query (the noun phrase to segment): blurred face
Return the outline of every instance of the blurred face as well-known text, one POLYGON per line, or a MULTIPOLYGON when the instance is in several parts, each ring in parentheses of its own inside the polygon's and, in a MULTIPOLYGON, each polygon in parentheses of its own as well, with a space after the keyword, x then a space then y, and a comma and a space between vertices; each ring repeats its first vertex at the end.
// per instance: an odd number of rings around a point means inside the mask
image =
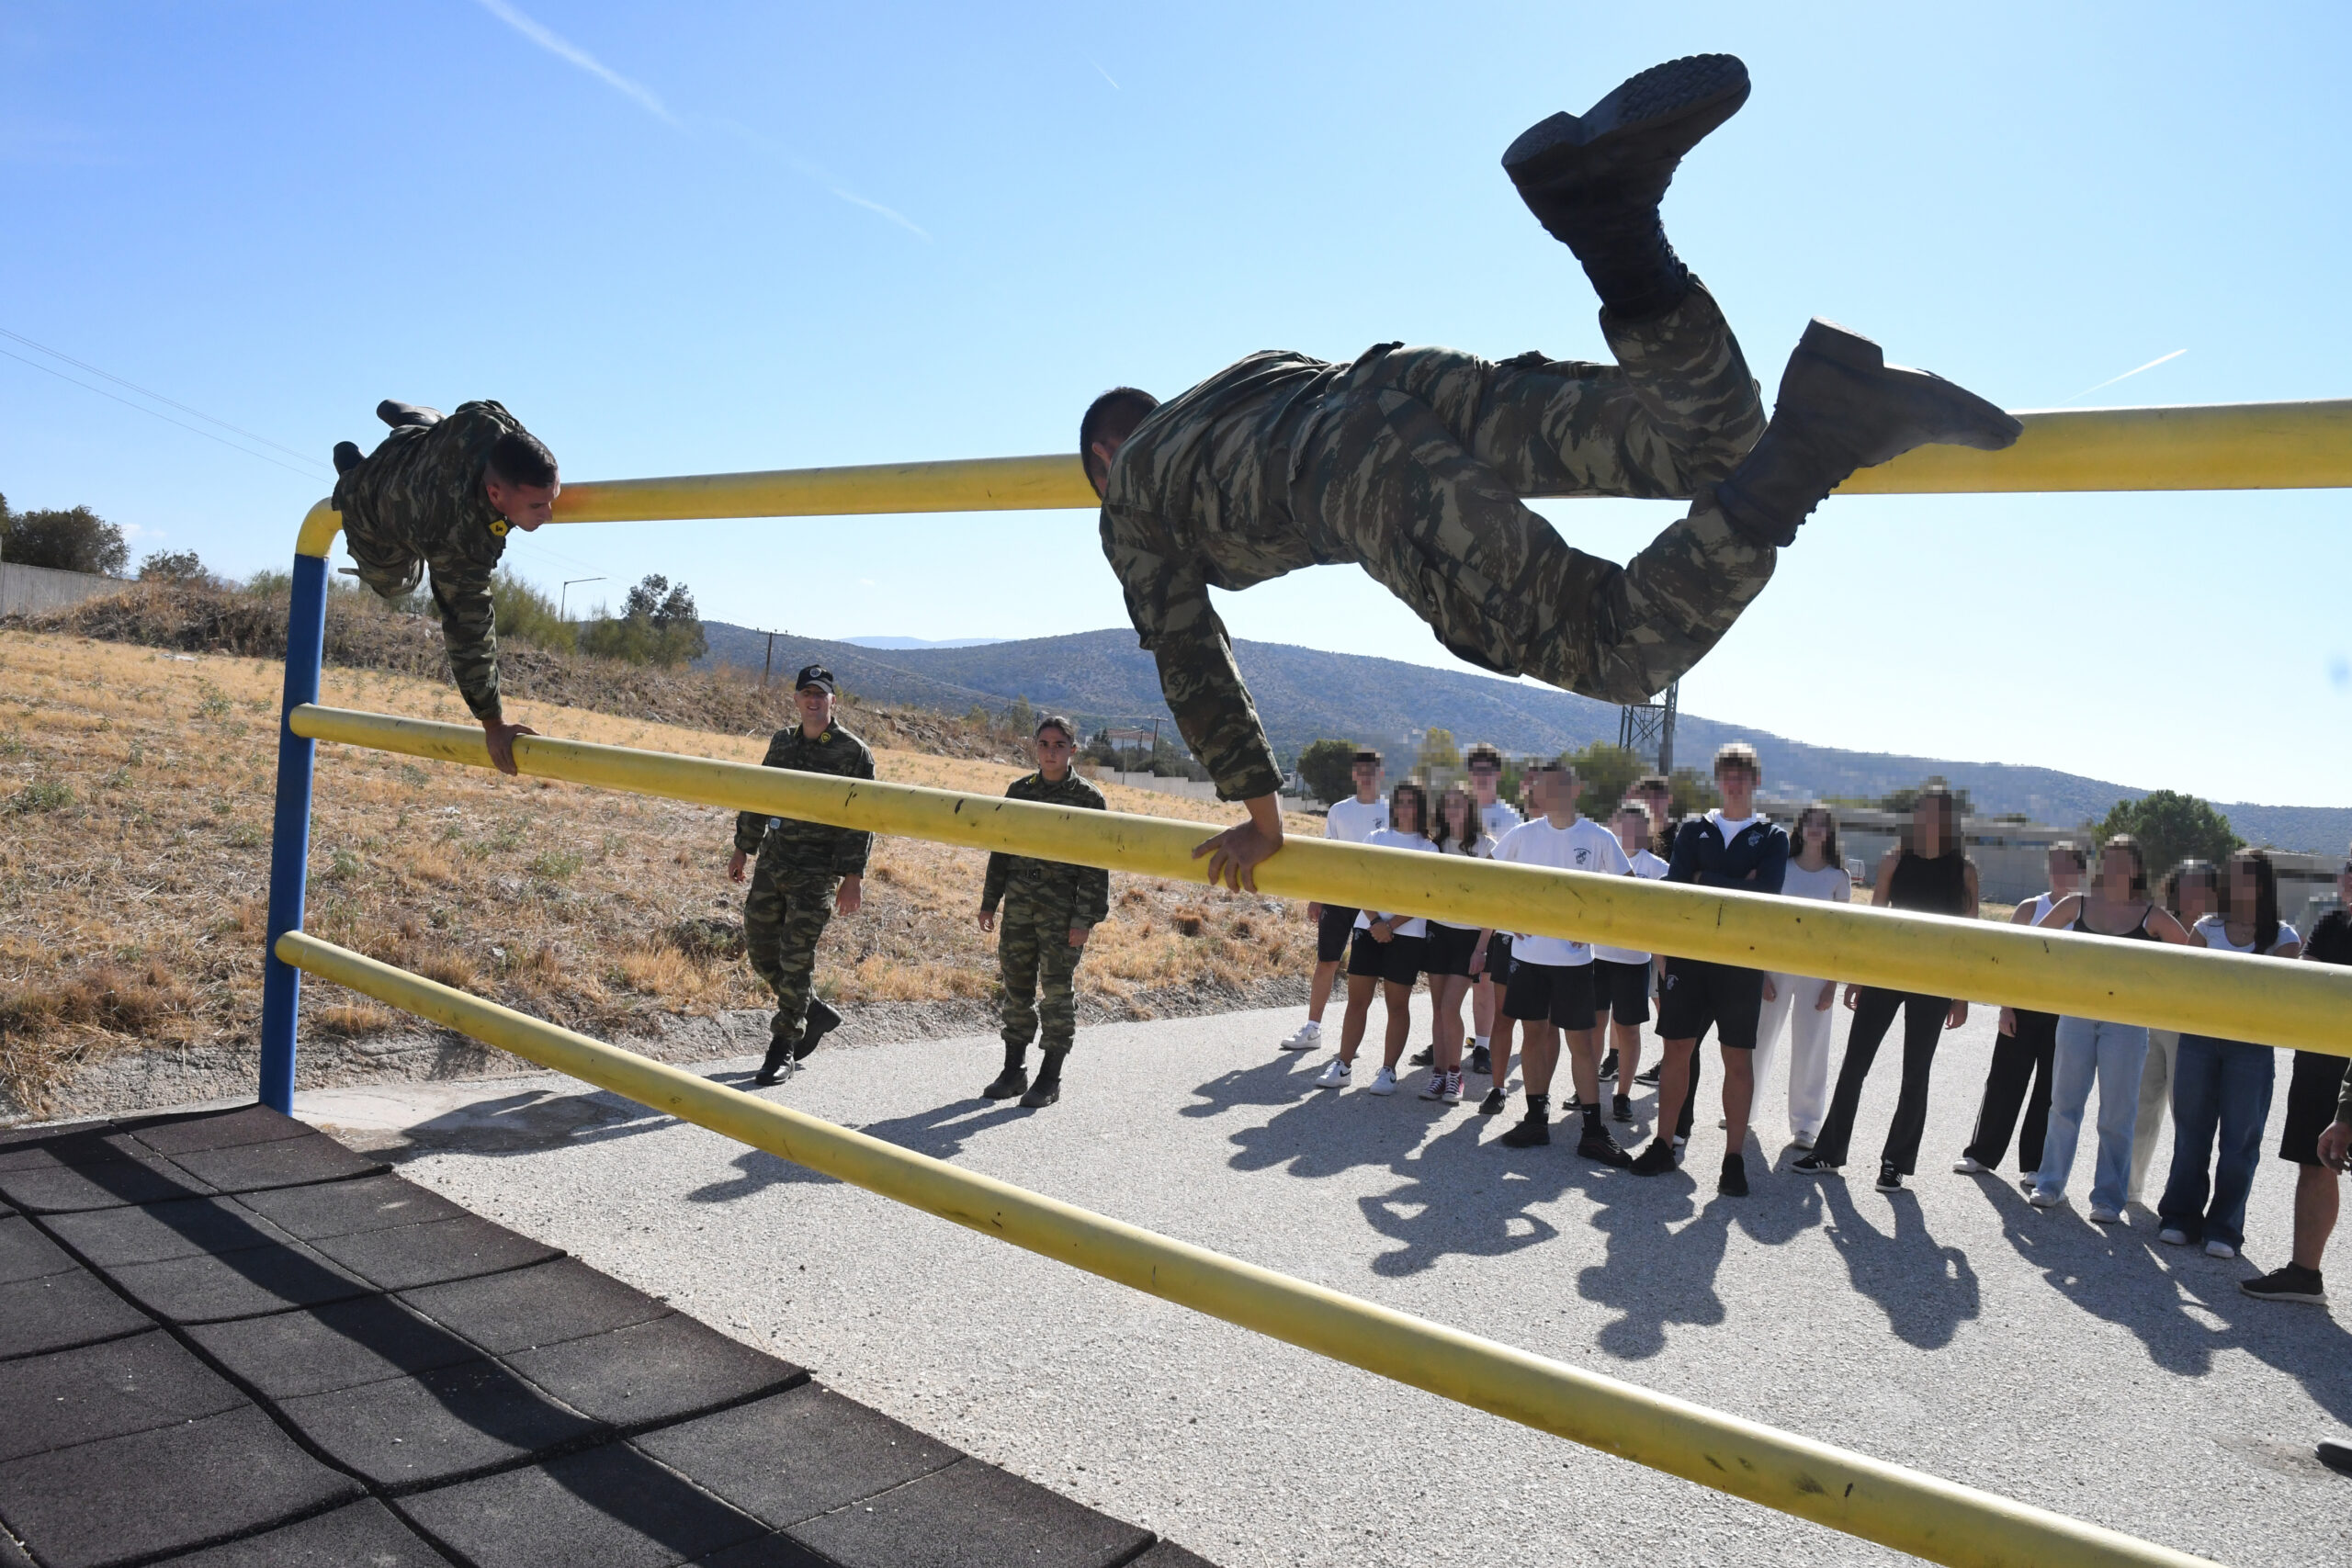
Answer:
POLYGON ((2183 878, 2178 892, 2182 918, 2188 923, 2192 924, 2212 911, 2214 902, 2212 883, 2202 874, 2183 878))
POLYGON ((2229 888, 2229 906, 2233 914, 2244 919, 2250 919, 2256 904, 2258 883, 2254 863, 2247 857, 2234 855, 2228 864, 2229 888))
POLYGON ((1383 776, 1383 769, 1379 763, 1367 761, 1357 761, 1352 765, 1351 775, 1359 799, 1370 799, 1377 795, 1383 776))
POLYGON ((1442 798, 1442 809, 1449 836, 1458 840, 1465 841, 1476 838, 1476 807, 1470 797, 1458 790, 1450 790, 1442 798))
POLYGON ((1534 776, 1532 792, 1532 800, 1537 810, 1545 816, 1573 816, 1583 784, 1575 773, 1562 769, 1546 769, 1534 776))
POLYGON ((1742 763, 1733 762, 1719 768, 1715 775, 1717 786, 1723 797, 1723 811, 1727 818, 1741 818, 1752 815, 1753 798, 1758 781, 1756 772, 1742 763))
POLYGON ((1477 804, 1484 806, 1493 804, 1497 799, 1500 776, 1500 769, 1491 763, 1483 761, 1473 763, 1469 771, 1471 784, 1477 804))
POLYGON ((1418 789, 1406 788, 1397 793, 1391 806, 1391 830, 1409 834, 1425 832, 1426 825, 1424 798, 1418 789))
POLYGON ((1917 853, 1931 858, 1945 853, 1949 840, 1950 809, 1948 804, 1936 797, 1923 797, 1915 807, 1914 834, 1917 853))
POLYGON ((2071 853, 2064 851, 2052 850, 2046 855, 2046 873, 2052 888, 2069 887, 2078 885, 2083 872, 2071 853))
POLYGON ((1646 812, 1637 808, 1628 808, 1620 810, 1612 821, 1622 848, 1629 857, 1645 848, 1649 833, 1649 818, 1646 812))
POLYGON ((2119 901, 2133 897, 2132 884, 2137 878, 2140 871, 2138 857, 2132 849, 2122 846, 2109 846, 2100 854, 2094 880, 2098 892, 2107 899, 2119 901))
POLYGON ((1034 749, 1040 772, 1049 781, 1057 782, 1067 776, 1075 752, 1075 743, 1072 738, 1057 727, 1047 727, 1040 730, 1035 739, 1034 749))
POLYGON ((1808 812, 1802 817, 1800 823, 1800 849, 1804 851, 1826 855, 1829 834, 1829 821, 1825 813, 1808 812))
POLYGON ((835 703, 834 694, 814 684, 799 688, 796 694, 796 705, 800 716, 804 732, 813 736, 831 725, 835 703))
POLYGON ((529 532, 550 520, 554 502, 560 491, 560 481, 546 487, 511 484, 492 473, 485 479, 486 494, 493 509, 510 525, 529 532))

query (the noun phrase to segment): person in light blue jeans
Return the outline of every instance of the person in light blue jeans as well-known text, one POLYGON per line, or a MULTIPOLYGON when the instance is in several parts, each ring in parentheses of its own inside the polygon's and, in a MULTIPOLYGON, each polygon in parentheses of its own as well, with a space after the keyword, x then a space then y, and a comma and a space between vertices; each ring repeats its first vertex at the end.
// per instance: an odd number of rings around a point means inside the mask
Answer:
MULTIPOLYGON (((2260 1158, 2262 1136, 2273 1094, 2276 1053, 2272 1048, 2184 1032, 2180 1037, 2173 1087, 2174 1153, 2168 1180, 2158 1205, 2160 1241, 2177 1247, 2201 1242, 2210 1257, 2233 1258, 2242 1247, 2246 1203, 2260 1158)), ((2278 919, 2276 873, 2268 855, 2258 850, 2242 850, 2233 854, 2220 886, 2220 909, 2197 922, 2191 942, 2214 951, 2293 959, 2301 952, 2296 929, 2278 919)))
MULTIPOLYGON (((2093 1083, 2099 1096, 2098 1139, 2089 1216, 2099 1224, 2129 1224, 2125 1213, 2141 1076, 2148 1052, 2147 1028, 2063 1015, 2057 1024, 2053 1053, 2052 1092, 2041 1169, 2026 1182, 2030 1203, 2046 1209, 2063 1202, 2093 1083)), ((2150 899, 2144 858, 2136 839, 2118 833, 2102 845, 2098 867, 2086 891, 2057 901, 2038 925, 2105 937, 2188 944, 2188 935, 2172 916, 2150 899)))

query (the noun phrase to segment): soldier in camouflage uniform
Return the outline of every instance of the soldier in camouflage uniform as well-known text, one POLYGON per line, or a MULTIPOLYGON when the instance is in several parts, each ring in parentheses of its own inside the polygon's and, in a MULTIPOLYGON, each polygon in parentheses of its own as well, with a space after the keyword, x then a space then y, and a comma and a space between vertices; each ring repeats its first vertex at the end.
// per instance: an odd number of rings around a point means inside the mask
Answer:
POLYGON ((1618 703, 1645 702, 1706 654, 1758 592, 1806 513, 1853 471, 1930 441, 2007 446, 2020 427, 1996 406, 1926 373, 1888 366, 1871 342, 1816 320, 1791 359, 1772 420, 1718 306, 1667 244, 1657 209, 1680 156, 1746 101, 1747 75, 1738 60, 1716 54, 1670 62, 1630 79, 1582 118, 1558 114, 1525 132, 1505 154, 1504 166, 1539 221, 1575 254, 1601 299, 1600 325, 1617 363, 1559 362, 1537 352, 1496 364, 1452 350, 1383 344, 1343 365, 1276 350, 1251 355, 1165 405, 1132 388, 1103 394, 1081 423, 1080 455, 1102 503, 1100 537, 1182 733, 1227 800, 1248 802, 1251 818, 1200 846, 1231 886, 1280 845, 1279 773, 1208 591, 1241 589, 1310 565, 1356 562, 1421 615, 1448 650, 1475 664, 1618 703), (1624 567, 1569 547, 1522 497, 1602 496, 1691 500, 1690 511, 1624 567))
MULTIPOLYGON (((862 903, 862 881, 873 840, 872 833, 747 812, 739 813, 729 876, 741 884, 748 858, 758 857, 744 910, 745 948, 752 968, 777 997, 770 1049, 754 1081, 772 1085, 842 1020, 836 1011, 810 996, 815 949, 832 914, 854 915, 862 903)), ((833 721, 835 677, 822 665, 800 669, 795 682, 800 723, 774 736, 762 765, 853 779, 874 779, 875 761, 864 741, 833 721)))
POLYGON ((386 400, 377 412, 392 429, 373 453, 362 457, 354 443, 338 443, 333 455, 339 478, 331 502, 341 514, 345 545, 364 582, 385 599, 404 599, 430 574, 432 593, 442 622, 447 653, 458 688, 484 731, 492 761, 503 772, 513 774, 512 739, 529 728, 503 722, 491 582, 512 525, 530 532, 548 521, 560 483, 549 452, 496 401, 467 402, 447 418, 435 410, 386 400))
MULTIPOLYGON (((1062 1063, 1075 1038, 1074 973, 1091 929, 1107 917, 1109 877, 1105 870, 995 852, 988 862, 978 923, 984 932, 993 928, 1001 901, 1004 907, 1000 953, 1005 1061, 1002 1072, 982 1092, 990 1100, 1021 1096, 1024 1107, 1046 1107, 1057 1101, 1062 1063), (1034 1086, 1023 1066, 1029 1043, 1041 1033, 1044 1059, 1034 1086)), ((1015 780, 1005 792, 1008 799, 1097 810, 1106 808, 1102 793, 1071 768, 1076 738, 1068 719, 1049 716, 1040 722, 1034 737, 1038 771, 1015 780)))

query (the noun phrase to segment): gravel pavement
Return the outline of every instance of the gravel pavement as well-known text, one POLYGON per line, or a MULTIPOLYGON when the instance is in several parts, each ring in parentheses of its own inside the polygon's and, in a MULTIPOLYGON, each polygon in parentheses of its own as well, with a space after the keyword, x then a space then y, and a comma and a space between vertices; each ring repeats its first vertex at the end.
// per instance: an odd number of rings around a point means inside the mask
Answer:
MULTIPOLYGON (((1277 1053, 1293 1010, 1085 1029, 1059 1106, 1034 1113, 978 1099, 1000 1055, 989 1038, 825 1050, 772 1096, 896 1143, 1178 1237, 1595 1371, 2235 1564, 2303 1568, 2352 1562, 2352 1483, 2316 1465, 2312 1441, 2352 1427, 2352 1337, 2324 1309, 2249 1300, 2236 1282, 2285 1258, 2291 1173, 2273 1156, 2287 1080, 2284 1056, 2243 1261, 2159 1247, 2149 1212, 2109 1231, 2084 1217, 2092 1139, 2086 1135, 2069 1208, 2034 1212, 2011 1181, 1950 1173, 1969 1132, 1992 1039, 1990 1009, 1945 1039, 1919 1177, 1898 1195, 1871 1185, 1897 1079, 1899 1043, 1881 1055, 1844 1181, 1791 1172, 1781 1086, 1761 1093, 1747 1200, 1717 1198, 1713 1072, 1688 1173, 1645 1181, 1578 1160, 1571 1138, 1523 1153, 1493 1144, 1507 1121, 1397 1095, 1310 1091, 1328 1053, 1277 1053)), ((404 1174, 795 1360, 889 1415, 1228 1564, 1877 1563, 1894 1553, 1388 1382, 1080 1273, 553 1077, 305 1094, 297 1111, 363 1143, 401 1145, 404 1174)), ((2352 1264, 2338 1242, 2335 1292, 2352 1302, 2352 1264)), ((741 1082, 745 1061, 704 1069, 741 1082)))

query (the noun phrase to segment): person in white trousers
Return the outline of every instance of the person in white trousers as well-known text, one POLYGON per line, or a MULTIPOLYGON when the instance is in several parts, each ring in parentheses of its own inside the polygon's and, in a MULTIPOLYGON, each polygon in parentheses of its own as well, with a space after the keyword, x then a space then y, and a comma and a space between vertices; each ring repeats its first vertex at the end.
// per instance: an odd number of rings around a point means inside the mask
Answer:
MULTIPOLYGON (((1801 1149, 1812 1149, 1827 1112, 1836 981, 1774 972, 1766 976, 1754 1077, 1759 1089, 1770 1079, 1784 1024, 1792 1041, 1787 1116, 1793 1143, 1801 1149)), ((1840 903, 1850 903, 1851 883, 1839 852, 1835 817, 1826 807, 1816 805, 1801 811, 1793 830, 1798 843, 1783 881, 1782 896, 1840 903)))

